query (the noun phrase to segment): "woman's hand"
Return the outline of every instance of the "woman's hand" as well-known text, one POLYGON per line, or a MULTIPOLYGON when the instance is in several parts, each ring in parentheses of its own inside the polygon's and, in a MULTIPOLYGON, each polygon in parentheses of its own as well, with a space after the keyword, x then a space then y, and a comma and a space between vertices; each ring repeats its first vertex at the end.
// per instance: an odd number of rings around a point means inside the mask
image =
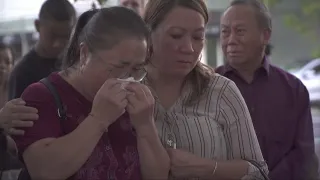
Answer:
POLYGON ((100 121, 104 125, 104 129, 106 129, 122 115, 125 111, 125 107, 127 106, 128 102, 126 98, 127 94, 127 91, 122 88, 121 87, 121 81, 114 79, 110 79, 105 82, 97 93, 93 101, 92 109, 90 115, 91 115, 96 119, 100 121))
POLYGON ((37 113, 38 113, 37 109, 30 107, 25 106, 26 102, 21 99, 13 99, 5 104, 5 105, 0 111, 0 126, 7 134, 12 135, 22 135, 24 134, 24 130, 18 129, 21 128, 32 127, 34 122, 33 121, 38 119, 39 118, 37 113))
POLYGON ((173 176, 173 177, 180 178, 195 178, 208 179, 212 179, 213 171, 214 173, 216 162, 210 159, 205 159, 197 156, 189 152, 177 149, 173 149, 169 148, 171 149, 167 149, 167 151, 171 161, 171 167, 170 171, 173 176))
POLYGON ((131 83, 126 86, 126 90, 129 92, 127 96, 128 103, 127 110, 130 115, 130 118, 133 126, 136 130, 138 132, 142 129, 147 128, 153 126, 154 105, 155 101, 152 94, 148 87, 142 84, 138 83, 131 83))

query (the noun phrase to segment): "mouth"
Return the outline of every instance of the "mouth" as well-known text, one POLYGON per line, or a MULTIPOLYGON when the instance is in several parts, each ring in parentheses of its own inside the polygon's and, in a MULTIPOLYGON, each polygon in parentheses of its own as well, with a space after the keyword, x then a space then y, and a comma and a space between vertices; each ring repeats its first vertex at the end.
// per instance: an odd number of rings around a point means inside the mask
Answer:
POLYGON ((228 56, 233 57, 238 57, 242 55, 242 53, 238 52, 228 52, 228 54, 227 52, 228 56))
POLYGON ((193 62, 182 60, 180 60, 176 62, 179 62, 177 63, 187 64, 191 64, 193 62))

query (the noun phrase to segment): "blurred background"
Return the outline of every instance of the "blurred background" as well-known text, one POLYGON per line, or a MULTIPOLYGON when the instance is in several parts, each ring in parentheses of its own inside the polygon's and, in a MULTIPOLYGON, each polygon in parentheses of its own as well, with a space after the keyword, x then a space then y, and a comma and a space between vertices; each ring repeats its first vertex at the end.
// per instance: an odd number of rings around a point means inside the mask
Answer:
MULTIPOLYGON (((289 71, 300 79, 307 87, 313 107, 312 111, 314 123, 314 128, 316 139, 316 143, 320 145, 320 58, 320 22, 320 0, 264 0, 271 12, 273 20, 273 30, 271 44, 272 45, 270 57, 272 63, 277 65, 289 71)), ((40 7, 44 0, 0 0, 0 40, 11 47, 13 49, 15 60, 18 61, 21 56, 28 52, 37 40, 38 35, 35 31, 34 24, 34 20, 37 18, 40 7)), ((206 30, 207 38, 206 47, 204 48, 202 61, 205 63, 214 67, 221 65, 224 60, 220 47, 219 32, 219 20, 222 12, 227 7, 230 0, 206 0, 210 13, 210 21, 206 30)), ((79 15, 88 9, 118 5, 118 0, 70 0, 74 5, 79 15)))

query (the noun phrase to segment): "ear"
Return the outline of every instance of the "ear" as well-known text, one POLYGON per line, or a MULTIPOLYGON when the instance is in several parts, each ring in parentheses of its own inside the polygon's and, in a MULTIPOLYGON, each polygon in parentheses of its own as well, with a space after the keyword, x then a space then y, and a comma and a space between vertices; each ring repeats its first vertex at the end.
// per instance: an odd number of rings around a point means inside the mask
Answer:
POLYGON ((37 19, 34 21, 34 25, 37 32, 41 31, 40 30, 40 21, 41 20, 37 19))
POLYGON ((80 43, 80 65, 79 63, 80 67, 80 68, 84 66, 88 63, 89 59, 89 56, 90 54, 88 46, 84 43, 80 43))
POLYGON ((264 45, 266 45, 270 42, 271 36, 271 30, 269 29, 267 29, 263 31, 262 37, 263 39, 262 40, 264 45))

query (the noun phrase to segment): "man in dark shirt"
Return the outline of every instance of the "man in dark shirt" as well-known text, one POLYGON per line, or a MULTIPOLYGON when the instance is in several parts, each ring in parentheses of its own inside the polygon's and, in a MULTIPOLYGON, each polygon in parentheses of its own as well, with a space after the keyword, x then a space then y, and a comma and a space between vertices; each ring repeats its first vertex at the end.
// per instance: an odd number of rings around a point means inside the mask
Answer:
POLYGON ((31 84, 36 82, 43 78, 48 76, 52 72, 58 70, 60 62, 59 57, 68 41, 71 30, 76 20, 76 12, 71 3, 67 0, 46 0, 40 9, 39 18, 35 22, 35 27, 39 34, 39 39, 34 48, 21 59, 14 68, 9 79, 9 99, 19 98, 24 90, 31 84))
POLYGON ((271 20, 270 15, 267 9, 262 3, 257 0, 234 0, 229 7, 224 13, 221 19, 221 35, 222 49, 226 59, 226 65, 216 68, 216 72, 234 81, 240 90, 246 102, 250 112, 263 155, 268 165, 270 172, 270 179, 275 180, 314 180, 318 179, 317 169, 318 165, 317 159, 315 154, 313 128, 308 91, 301 81, 292 75, 271 64, 265 54, 265 49, 269 41, 271 34, 271 20))

